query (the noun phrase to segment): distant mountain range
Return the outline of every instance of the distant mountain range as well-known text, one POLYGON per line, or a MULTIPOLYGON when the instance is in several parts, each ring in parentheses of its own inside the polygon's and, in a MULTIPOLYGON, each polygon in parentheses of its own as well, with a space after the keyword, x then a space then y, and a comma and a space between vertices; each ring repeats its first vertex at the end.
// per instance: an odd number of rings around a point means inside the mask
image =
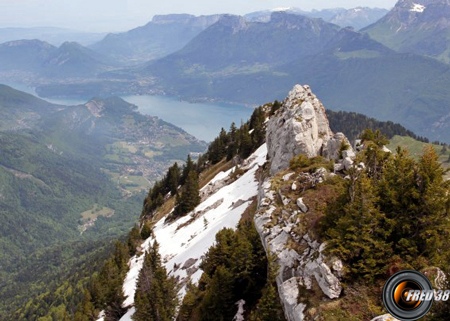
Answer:
POLYGON ((377 22, 362 30, 376 40, 395 50, 402 52, 408 52, 426 55, 435 57, 445 62, 450 62, 450 1, 446 0, 400 0, 392 10, 387 15, 377 22))
POLYGON ((388 10, 379 8, 358 7, 350 9, 338 8, 327 9, 319 10, 305 11, 298 8, 289 8, 276 8, 272 10, 268 10, 251 13, 244 16, 248 21, 261 22, 268 22, 271 18, 271 14, 274 12, 286 12, 292 14, 303 15, 312 18, 319 18, 324 20, 324 21, 336 24, 342 27, 352 27, 358 30, 375 22, 388 13, 388 10))
POLYGON ((59 48, 39 40, 20 40, 0 44, 0 74, 2 74, 10 79, 21 79, 24 73, 27 78, 36 78, 43 77, 55 79, 64 78, 91 77, 103 71, 111 69, 112 62, 91 50, 77 43, 71 42, 65 42, 59 48))
POLYGON ((202 16, 197 17, 192 15, 184 14, 174 14, 170 15, 156 15, 153 20, 144 26, 136 28, 124 33, 112 34, 107 35, 104 39, 91 46, 92 49, 119 62, 126 64, 136 64, 159 58, 176 51, 180 49, 201 32, 219 20, 220 15, 202 16))
POLYGON ((105 37, 106 33, 97 33, 85 32, 61 28, 49 27, 35 27, 33 28, 0 28, 0 44, 2 43, 19 40, 31 40, 38 39, 49 43, 55 46, 59 46, 65 42, 77 42, 85 46, 90 45, 99 41, 105 37))

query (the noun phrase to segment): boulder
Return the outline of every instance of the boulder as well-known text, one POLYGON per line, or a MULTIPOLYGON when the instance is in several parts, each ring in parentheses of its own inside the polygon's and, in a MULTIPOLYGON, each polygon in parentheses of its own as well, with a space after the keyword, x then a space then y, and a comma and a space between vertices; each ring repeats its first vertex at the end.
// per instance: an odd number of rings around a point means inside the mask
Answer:
POLYGON ((349 170, 352 166, 354 162, 353 161, 351 158, 348 157, 343 160, 343 165, 345 169, 345 170, 349 170))
POLYGON ((197 258, 193 259, 195 258, 188 258, 190 259, 186 260, 182 268, 184 270, 185 270, 189 268, 197 262, 198 260, 197 258))
POLYGON ((343 133, 335 133, 327 142, 327 144, 326 149, 323 156, 327 157, 329 159, 337 160, 341 158, 340 151, 342 143, 344 142, 349 146, 349 150, 343 151, 342 155, 345 152, 349 152, 347 153, 353 152, 350 143, 346 137, 343 133))
POLYGON ((290 173, 289 173, 283 176, 283 181, 289 181, 291 177, 296 173, 292 172, 290 173))
POLYGON ((308 212, 308 208, 303 202, 303 198, 298 198, 296 202, 297 205, 303 213, 307 213, 308 212))

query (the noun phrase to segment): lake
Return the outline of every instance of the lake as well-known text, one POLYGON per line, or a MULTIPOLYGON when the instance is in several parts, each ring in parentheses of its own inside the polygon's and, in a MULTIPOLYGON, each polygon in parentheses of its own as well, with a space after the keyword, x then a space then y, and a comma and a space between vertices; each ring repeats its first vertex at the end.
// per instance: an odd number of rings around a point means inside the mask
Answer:
POLYGON ((222 127, 228 130, 233 121, 239 128, 241 121, 248 121, 254 109, 245 106, 223 103, 191 103, 177 100, 176 98, 164 96, 127 96, 121 97, 126 101, 136 105, 142 114, 156 116, 183 129, 198 138, 207 141, 213 140, 219 133, 222 127))
MULTIPOLYGON (((218 135, 222 127, 228 130, 233 121, 239 128, 241 121, 247 121, 253 112, 253 108, 234 104, 210 102, 206 103, 191 103, 179 100, 173 97, 167 96, 154 96, 146 95, 142 96, 134 95, 120 97, 124 100, 137 106, 140 113, 147 115, 156 116, 183 129, 187 132, 202 140, 211 141, 218 135)), ((56 104, 67 105, 78 105, 86 102, 86 99, 66 98, 58 98, 54 99, 48 98, 40 98, 56 104)), ((14 88, 37 96, 34 88, 22 84, 10 83, 8 85, 14 88)))

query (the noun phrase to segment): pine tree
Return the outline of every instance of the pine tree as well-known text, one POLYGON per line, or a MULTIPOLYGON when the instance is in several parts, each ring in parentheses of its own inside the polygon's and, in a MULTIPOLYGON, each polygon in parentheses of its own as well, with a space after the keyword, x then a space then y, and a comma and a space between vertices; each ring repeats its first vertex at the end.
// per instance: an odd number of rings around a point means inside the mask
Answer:
POLYGON ((153 232, 152 229, 152 227, 150 221, 146 220, 148 221, 145 221, 142 227, 141 232, 141 237, 144 241, 145 240, 151 236, 153 232))
POLYGON ((195 165, 192 160, 190 154, 188 154, 186 164, 184 165, 181 177, 181 182, 180 180, 181 185, 184 185, 190 172, 195 171, 195 165))
POLYGON ((328 231, 328 234, 331 238, 330 244, 337 255, 345 260, 352 271, 353 272, 366 277, 370 280, 374 277, 384 273, 385 263, 385 259, 391 255, 391 247, 387 241, 390 234, 390 222, 385 216, 377 207, 378 198, 372 185, 372 181, 363 173, 353 169, 350 174, 348 202, 342 209, 342 216, 337 219, 335 228, 328 231))
POLYGON ((91 295, 89 291, 85 289, 83 293, 83 298, 82 302, 78 305, 76 314, 74 316, 74 321, 88 321, 93 319, 96 318, 94 306, 92 303, 92 299, 91 295))
POLYGON ((139 228, 136 224, 131 230, 129 233, 128 238, 127 244, 128 246, 128 250, 130 254, 131 255, 135 255, 137 246, 141 240, 141 236, 140 233, 139 228))
POLYGON ((450 223, 447 218, 450 213, 450 183, 443 180, 445 171, 439 162, 439 158, 434 148, 431 146, 426 148, 418 164, 420 203, 419 202, 418 214, 415 218, 417 228, 419 232, 417 238, 418 252, 426 256, 435 264, 447 262, 449 258, 449 252, 447 249, 447 241, 450 229, 450 223))
POLYGON ((390 154, 382 151, 383 146, 387 145, 389 142, 385 136, 378 130, 374 132, 371 130, 366 130, 361 136, 361 138, 364 142, 365 147, 364 154, 364 162, 367 167, 368 175, 375 180, 379 179, 382 175, 381 171, 385 163, 390 156, 390 154))
POLYGON ((270 114, 270 115, 274 115, 276 112, 281 106, 280 102, 277 100, 275 100, 271 107, 270 114))
POLYGON ((256 307, 252 312, 250 317, 250 321, 278 321, 284 320, 283 312, 280 301, 277 291, 276 286, 276 276, 277 276, 279 267, 276 261, 276 257, 269 249, 267 257, 267 282, 262 292, 262 295, 256 307))
POLYGON ((261 107, 256 109, 255 110, 250 120, 250 129, 252 129, 251 137, 252 139, 253 149, 257 148, 258 147, 264 142, 265 138, 265 131, 264 126, 265 118, 265 114, 262 108, 261 107))
POLYGON ((171 167, 169 169, 166 178, 166 185, 167 189, 171 194, 172 195, 176 195, 178 192, 178 187, 180 183, 181 177, 179 168, 177 163, 176 163, 171 167))
POLYGON ((180 321, 186 321, 190 320, 191 317, 194 310, 198 304, 200 299, 200 291, 198 287, 192 284, 192 282, 188 282, 186 286, 186 295, 184 296, 182 305, 180 308, 179 315, 177 320, 180 321))
POLYGON ((418 179, 416 165, 405 150, 398 148, 395 156, 386 163, 383 176, 379 182, 379 200, 380 208, 392 222, 392 226, 393 230, 390 239, 394 247, 394 251, 398 254, 403 257, 405 261, 411 261, 419 255, 415 240, 413 237, 417 231, 416 226, 417 222, 416 220, 420 205, 420 196, 417 184, 418 179))
POLYGON ((144 263, 139 275, 137 288, 135 296, 135 305, 136 311, 133 317, 134 321, 170 321, 174 319, 176 315, 177 297, 177 288, 175 279, 167 275, 166 269, 162 266, 159 251, 158 243, 155 241, 153 245, 145 255, 144 263))
POLYGON ((233 299, 233 274, 225 266, 218 266, 211 280, 208 284, 207 291, 200 307, 201 314, 200 319, 202 321, 224 321, 231 320, 235 314, 236 310, 233 299))
POLYGON ((248 125, 244 124, 240 131, 240 140, 239 153, 240 157, 245 159, 251 155, 253 147, 253 144, 251 136, 249 133, 248 125))
POLYGON ((195 171, 191 171, 188 175, 185 183, 183 187, 181 195, 176 199, 176 206, 174 211, 176 216, 182 216, 187 214, 194 209, 200 202, 199 188, 198 177, 197 173, 195 171))

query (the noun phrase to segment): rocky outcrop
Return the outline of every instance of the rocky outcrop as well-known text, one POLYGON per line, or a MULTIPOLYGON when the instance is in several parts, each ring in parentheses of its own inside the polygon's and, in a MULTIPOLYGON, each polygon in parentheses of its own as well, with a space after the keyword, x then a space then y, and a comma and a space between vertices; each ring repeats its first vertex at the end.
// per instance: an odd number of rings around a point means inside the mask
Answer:
POLYGON ((325 108, 319 100, 312 92, 309 86, 296 85, 288 95, 281 107, 277 112, 269 121, 267 128, 266 138, 268 149, 268 155, 271 162, 270 174, 275 174, 288 168, 290 160, 295 156, 302 154, 308 157, 322 156, 332 159, 338 159, 342 142, 345 141, 350 146, 347 139, 344 134, 340 133, 333 135, 325 112, 325 108))
POLYGON ((325 300, 338 299, 342 291, 342 286, 339 280, 344 274, 344 267, 339 259, 325 255, 326 244, 320 242, 304 227, 306 215, 310 215, 314 208, 310 208, 302 193, 317 186, 333 175, 324 168, 318 168, 314 173, 304 172, 290 172, 276 175, 288 168, 292 158, 301 154, 310 158, 320 156, 336 161, 336 171, 343 171, 351 167, 356 156, 347 138, 341 133, 333 134, 330 128, 324 107, 308 86, 296 85, 283 102, 281 107, 270 119, 267 126, 266 139, 270 164, 270 175, 261 182, 258 198, 258 210, 254 218, 256 228, 261 238, 266 251, 271 251, 277 259, 279 270, 276 280, 281 301, 287 321, 301 321, 315 313, 314 308, 305 293, 310 290, 325 300))
MULTIPOLYGON (((311 290, 316 282, 325 297, 329 299, 335 299, 340 296, 342 288, 339 278, 343 273, 343 265, 341 261, 335 258, 327 258, 324 251, 326 247, 326 243, 320 243, 312 238, 307 232, 299 235, 295 227, 299 225, 299 210, 290 210, 285 206, 292 201, 284 196, 282 215, 276 214, 280 212, 276 201, 277 195, 272 189, 271 178, 268 178, 261 184, 258 199, 259 208, 255 216, 255 226, 261 238, 266 251, 270 251, 276 256, 279 267, 279 273, 276 280, 280 297, 287 321, 300 321, 304 320, 307 307, 306 298, 302 297, 303 289, 311 290), (274 226, 272 222, 278 222, 274 226)), ((295 202, 302 212, 307 212, 308 208, 301 197, 295 202)), ((319 169, 320 173, 324 176, 323 171, 319 169)))

